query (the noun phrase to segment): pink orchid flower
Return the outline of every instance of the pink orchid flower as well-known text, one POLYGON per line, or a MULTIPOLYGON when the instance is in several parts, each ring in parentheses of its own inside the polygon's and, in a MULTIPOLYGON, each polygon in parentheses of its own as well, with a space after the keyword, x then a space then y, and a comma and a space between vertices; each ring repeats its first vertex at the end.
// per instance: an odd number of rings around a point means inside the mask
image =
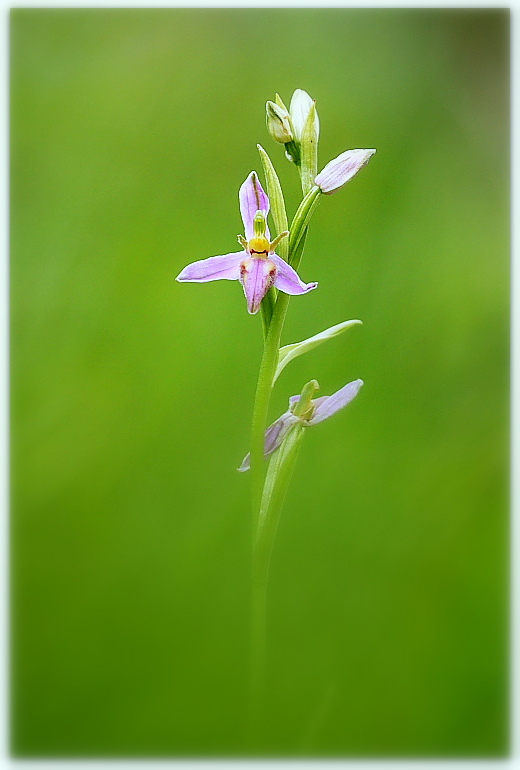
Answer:
MULTIPOLYGON (((360 378, 347 384, 332 395, 311 399, 308 404, 302 405, 305 410, 302 415, 295 414, 295 408, 300 400, 300 395, 289 397, 289 409, 278 418, 272 425, 267 428, 265 436, 264 454, 266 458, 275 452, 281 445, 292 429, 299 424, 305 427, 313 426, 327 419, 348 405, 355 397, 364 383, 360 378)), ((250 454, 248 453, 238 469, 240 471, 247 471, 250 467, 250 454)), ((319 386, 314 380, 315 386, 316 390, 319 386)))
POLYGON ((208 258, 191 263, 181 271, 176 280, 182 282, 197 282, 202 283, 217 280, 239 280, 243 287, 247 302, 248 313, 255 314, 259 309, 262 301, 268 290, 273 286, 285 293, 292 295, 304 294, 317 287, 317 282, 303 283, 294 269, 275 253, 275 248, 284 237, 288 236, 288 232, 280 233, 271 243, 267 220, 270 206, 268 196, 264 191, 255 172, 251 172, 241 187, 239 193, 240 210, 244 226, 245 236, 238 236, 239 243, 244 247, 242 251, 208 258))

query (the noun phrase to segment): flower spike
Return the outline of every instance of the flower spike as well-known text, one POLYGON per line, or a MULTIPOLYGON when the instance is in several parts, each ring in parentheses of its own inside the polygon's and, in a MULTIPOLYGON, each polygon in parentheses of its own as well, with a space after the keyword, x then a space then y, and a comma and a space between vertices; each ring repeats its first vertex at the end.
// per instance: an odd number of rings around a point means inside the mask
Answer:
POLYGON ((288 232, 281 233, 271 242, 267 221, 270 205, 268 196, 264 191, 255 172, 251 172, 241 187, 239 193, 240 210, 246 237, 238 236, 239 243, 244 247, 242 251, 217 256, 191 263, 181 271, 176 280, 180 282, 197 282, 201 283, 217 280, 239 280, 243 287, 247 302, 248 313, 254 314, 258 311, 265 294, 273 286, 290 295, 305 294, 318 286, 316 282, 304 284, 291 266, 274 252, 281 239, 287 236, 288 232))

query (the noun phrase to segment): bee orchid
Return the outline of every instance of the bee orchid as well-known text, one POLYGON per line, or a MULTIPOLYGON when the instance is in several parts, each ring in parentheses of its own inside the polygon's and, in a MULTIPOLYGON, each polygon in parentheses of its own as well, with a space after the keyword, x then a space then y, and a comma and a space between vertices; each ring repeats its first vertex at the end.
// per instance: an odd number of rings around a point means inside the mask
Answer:
POLYGON ((244 226, 245 236, 238 236, 239 243, 243 246, 242 251, 212 257, 191 263, 181 271, 176 280, 182 282, 197 282, 202 283, 217 280, 239 280, 243 287, 247 302, 248 313, 255 314, 259 309, 263 298, 272 286, 290 295, 304 294, 317 287, 317 282, 303 283, 294 269, 274 252, 281 239, 290 235, 287 231, 280 234, 271 242, 267 221, 270 206, 268 196, 264 191, 255 172, 251 172, 241 187, 239 193, 240 210, 244 226))
MULTIPOLYGON (((355 397, 364 383, 360 378, 347 384, 332 395, 313 398, 314 392, 318 390, 319 386, 316 379, 305 385, 301 395, 289 397, 289 408, 272 425, 267 428, 265 435, 264 454, 266 458, 275 452, 282 444, 290 432, 297 426, 307 427, 315 425, 327 419, 348 405, 355 397)), ((250 453, 244 459, 238 471, 247 471, 250 467, 250 453)))

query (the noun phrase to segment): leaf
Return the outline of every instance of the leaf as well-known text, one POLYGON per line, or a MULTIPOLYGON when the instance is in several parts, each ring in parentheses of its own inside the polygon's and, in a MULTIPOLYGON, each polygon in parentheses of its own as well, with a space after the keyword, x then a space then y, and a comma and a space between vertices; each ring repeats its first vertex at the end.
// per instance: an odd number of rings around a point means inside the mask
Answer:
POLYGON ((283 346, 279 351, 278 365, 273 380, 273 384, 287 364, 292 360, 322 344, 322 343, 339 335, 346 330, 355 325, 362 324, 361 320, 353 319, 333 326, 303 341, 283 346))
POLYGON ((315 125, 316 115, 315 103, 313 103, 309 111, 305 125, 302 133, 301 142, 301 180, 303 193, 307 194, 314 184, 314 180, 317 174, 317 162, 318 138, 315 125))
MULTIPOLYGON (((271 212, 277 235, 288 230, 288 223, 283 194, 279 179, 272 163, 266 151, 259 145, 257 145, 266 177, 267 191, 271 207, 271 212)), ((278 245, 277 252, 284 260, 287 260, 288 252, 288 239, 284 238, 278 245)))
POLYGON ((317 186, 313 186, 309 192, 303 198, 293 218, 291 225, 289 239, 289 256, 288 260, 290 265, 298 269, 301 252, 298 252, 298 247, 321 197, 321 191, 317 186))

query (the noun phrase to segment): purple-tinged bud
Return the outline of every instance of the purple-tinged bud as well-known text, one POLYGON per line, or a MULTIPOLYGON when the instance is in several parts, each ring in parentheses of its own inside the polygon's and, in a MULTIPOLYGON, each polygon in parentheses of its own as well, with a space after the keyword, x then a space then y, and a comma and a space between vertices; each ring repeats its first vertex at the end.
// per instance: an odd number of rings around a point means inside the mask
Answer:
POLYGON ((346 151, 333 160, 328 163, 324 168, 316 177, 314 181, 323 193, 330 194, 334 192, 340 188, 351 179, 367 164, 371 157, 376 151, 375 149, 356 149, 346 151))

